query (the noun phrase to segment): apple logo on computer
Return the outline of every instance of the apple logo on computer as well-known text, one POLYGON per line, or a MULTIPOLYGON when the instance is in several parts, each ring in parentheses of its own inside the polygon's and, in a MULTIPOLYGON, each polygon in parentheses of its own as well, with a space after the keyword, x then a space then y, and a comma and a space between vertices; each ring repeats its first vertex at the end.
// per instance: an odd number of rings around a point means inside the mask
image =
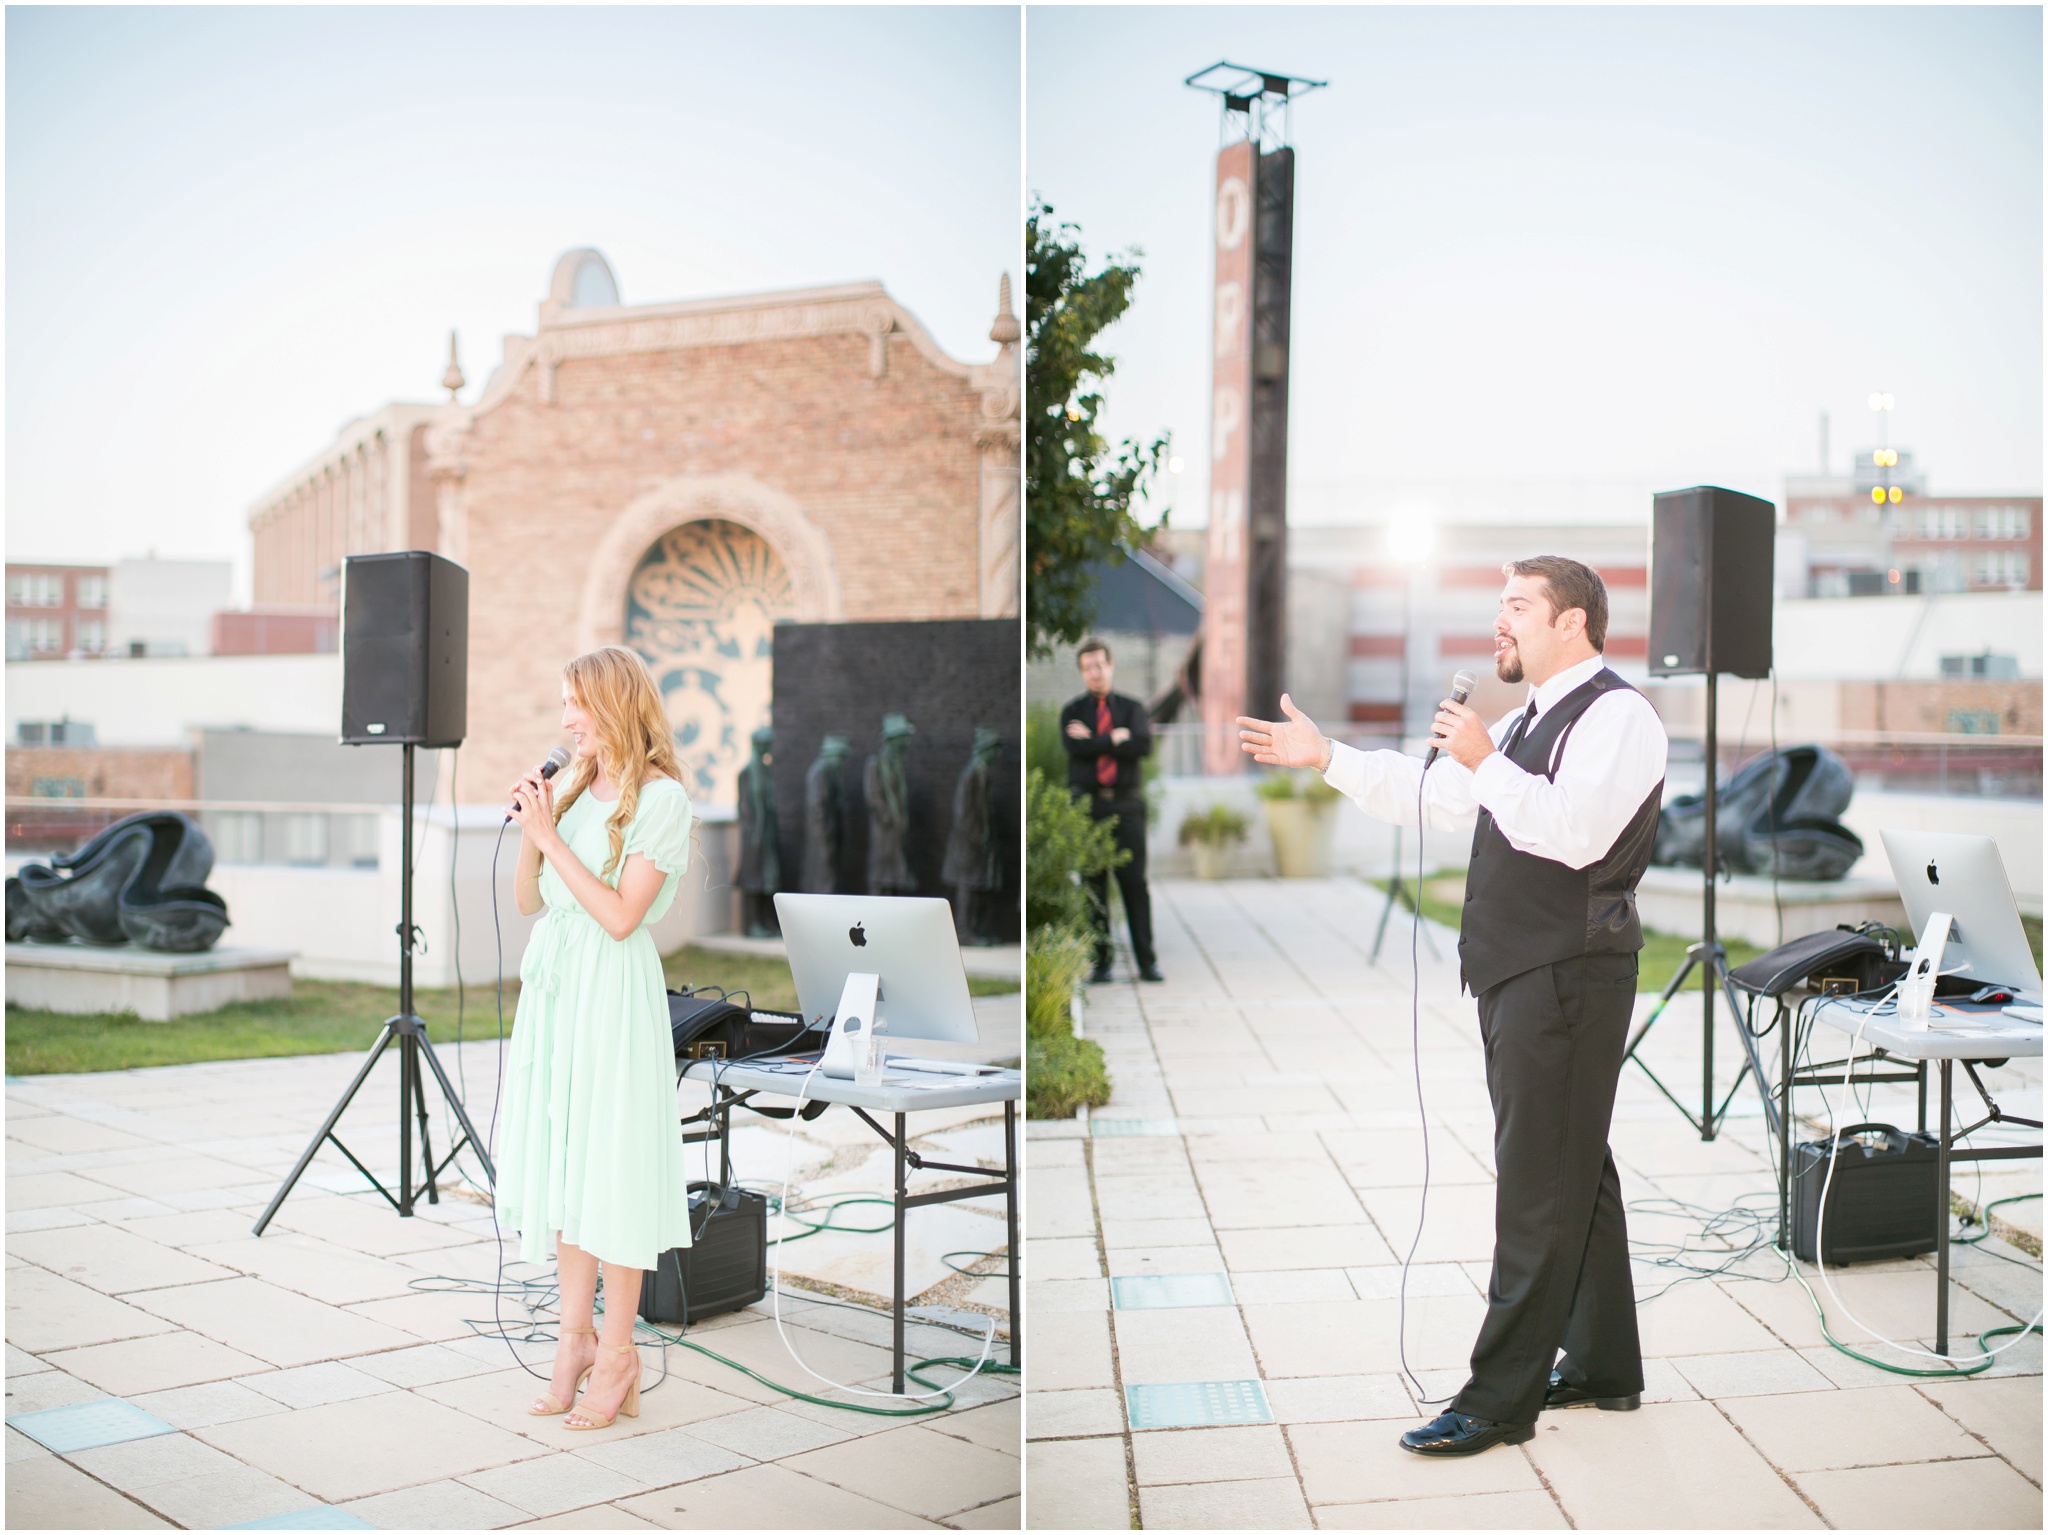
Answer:
POLYGON ((1940 884, 1935 862, 1931 860, 1928 865, 1926 871, 1930 884, 1936 885, 1940 884))
POLYGON ((857 922, 849 930, 849 939, 856 948, 866 946, 866 939, 861 922, 857 922))

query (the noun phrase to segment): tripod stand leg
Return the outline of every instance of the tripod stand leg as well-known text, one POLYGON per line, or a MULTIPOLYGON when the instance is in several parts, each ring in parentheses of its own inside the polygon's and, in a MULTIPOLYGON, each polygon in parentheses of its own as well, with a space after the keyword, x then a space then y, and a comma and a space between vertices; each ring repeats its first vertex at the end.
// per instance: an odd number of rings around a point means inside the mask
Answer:
POLYGON ((388 1020, 357 1074, 329 1114, 253 1229, 253 1234, 260 1237, 298 1180, 372 1071, 394 1036, 396 1020, 388 1020))
POLYGON ((400 1040, 401 1062, 398 1107, 398 1123, 400 1135, 400 1198, 397 1212, 403 1217, 409 1217, 414 1213, 411 1174, 411 1121, 409 1117, 412 1083, 417 1067, 411 1018, 407 1018, 400 1026, 405 1036, 400 1040))
MULTIPOLYGON (((435 1205, 439 1204, 435 1162, 431 1149, 429 1123, 424 1093, 423 1079, 416 1056, 411 1074, 414 1102, 418 1119, 422 1151, 423 1179, 429 1202, 435 1205)), ((425 1044, 422 1035, 416 1043, 425 1044)), ((416 1042, 408 1039, 409 1045, 416 1042)))
POLYGON ((438 1058, 429 1039, 422 1032, 419 1039, 420 1048, 441 1089, 445 1099, 452 1108, 462 1132, 476 1153, 488 1179, 495 1185, 495 1170, 488 1150, 467 1114, 466 1107, 438 1058))
POLYGON ((1695 947, 1688 950, 1686 960, 1661 993, 1658 1001, 1632 1035, 1624 1051, 1624 1061, 1633 1058, 1640 1043, 1699 963, 1695 947))
POLYGON ((1778 1006, 1778 1026, 1781 1034, 1780 1049, 1779 1116, 1778 1134, 1779 1210, 1778 1247, 1789 1253, 1789 1208, 1791 1181, 1790 1144, 1790 1128, 1792 1117, 1793 1071, 1796 1052, 1792 1038, 1793 1018, 1780 999, 1778 1006))
POLYGON ((1394 829, 1393 868, 1389 885, 1379 918, 1372 948, 1368 963, 1376 963, 1380 953, 1388 921, 1401 884, 1401 828, 1397 825, 1394 829))

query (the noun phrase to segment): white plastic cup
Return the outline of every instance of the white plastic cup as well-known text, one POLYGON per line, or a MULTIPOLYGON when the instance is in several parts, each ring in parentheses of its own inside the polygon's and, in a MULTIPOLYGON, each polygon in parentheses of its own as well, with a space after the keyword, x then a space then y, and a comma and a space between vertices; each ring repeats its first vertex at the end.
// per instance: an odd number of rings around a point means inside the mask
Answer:
POLYGON ((882 1084, 886 1060, 884 1040, 877 1030, 871 1029, 863 1039, 857 1051, 855 1063, 855 1083, 860 1086, 878 1086, 882 1084))
POLYGON ((1897 997, 1899 1022, 1902 1026, 1912 1028, 1925 1028, 1929 1026, 1932 999, 1937 978, 1930 974, 1925 976, 1909 976, 1898 983, 1897 997))

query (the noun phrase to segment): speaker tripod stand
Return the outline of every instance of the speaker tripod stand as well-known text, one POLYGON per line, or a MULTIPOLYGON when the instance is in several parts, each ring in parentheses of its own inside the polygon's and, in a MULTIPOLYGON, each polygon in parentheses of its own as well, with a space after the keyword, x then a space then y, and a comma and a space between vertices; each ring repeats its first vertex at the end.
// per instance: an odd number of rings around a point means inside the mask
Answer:
POLYGON ((469 1119, 461 1098, 433 1050, 423 1019, 415 1012, 412 961, 417 932, 412 920, 412 886, 415 744, 403 743, 401 871, 400 988, 398 1013, 387 1020, 366 1059, 252 1230, 260 1237, 324 1143, 330 1141, 404 1218, 414 1214, 412 1124, 409 1115, 417 1114, 419 1132, 422 1188, 431 1204, 439 1204, 438 1178, 466 1146, 474 1150, 493 1186, 496 1174, 483 1140, 469 1119), (399 1191, 396 1197, 335 1134, 335 1126, 393 1042, 399 1046, 399 1191), (426 1063, 463 1132, 439 1164, 433 1158, 421 1062, 426 1063))
MULTIPOLYGON (((1397 903, 1407 906, 1411 912, 1419 917, 1422 879, 1422 874, 1419 869, 1413 900, 1407 894, 1401 860, 1402 826, 1394 825, 1393 870, 1377 925, 1369 963, 1376 963, 1380 954, 1389 919, 1397 903)), ((1442 959, 1426 922, 1419 929, 1434 961, 1442 959)))
POLYGON ((1744 1021, 1744 1010, 1730 981, 1725 950, 1716 937, 1715 884, 1717 858, 1717 675, 1710 669, 1705 676, 1705 769, 1703 869, 1703 940, 1688 947, 1684 964, 1664 988, 1656 1004, 1630 1036, 1622 1059, 1634 1062, 1698 1132, 1702 1141, 1713 1141, 1745 1076, 1754 1078, 1772 1137, 1778 1137, 1780 1112, 1774 1088, 1765 1075, 1756 1040, 1744 1021), (1637 1054, 1638 1047, 1696 969, 1700 970, 1703 1013, 1702 1106, 1697 1117, 1637 1054), (1714 1099, 1714 1001, 1717 988, 1722 992, 1745 1052, 1745 1062, 1717 1108, 1714 1099))

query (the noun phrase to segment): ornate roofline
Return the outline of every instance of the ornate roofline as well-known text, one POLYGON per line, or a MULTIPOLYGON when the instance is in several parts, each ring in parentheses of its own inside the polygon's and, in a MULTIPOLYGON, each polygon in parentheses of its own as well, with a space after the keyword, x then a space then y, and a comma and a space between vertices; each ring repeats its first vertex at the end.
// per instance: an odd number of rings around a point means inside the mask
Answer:
POLYGON ((250 525, 283 500, 384 436, 393 447, 409 447, 410 433, 415 426, 435 424, 462 408, 448 403, 394 401, 345 424, 328 444, 274 483, 248 504, 244 523, 250 525))
POLYGON ((542 400, 551 401, 554 368, 567 360, 833 335, 859 335, 871 341, 870 372, 879 377, 886 367, 886 337, 902 334, 932 366, 979 389, 995 381, 983 377, 1003 363, 970 364, 946 355, 916 317, 889 294, 879 280, 856 283, 664 303, 543 311, 534 335, 506 335, 503 356, 472 411, 480 416, 511 396, 530 366, 540 369, 542 400))

